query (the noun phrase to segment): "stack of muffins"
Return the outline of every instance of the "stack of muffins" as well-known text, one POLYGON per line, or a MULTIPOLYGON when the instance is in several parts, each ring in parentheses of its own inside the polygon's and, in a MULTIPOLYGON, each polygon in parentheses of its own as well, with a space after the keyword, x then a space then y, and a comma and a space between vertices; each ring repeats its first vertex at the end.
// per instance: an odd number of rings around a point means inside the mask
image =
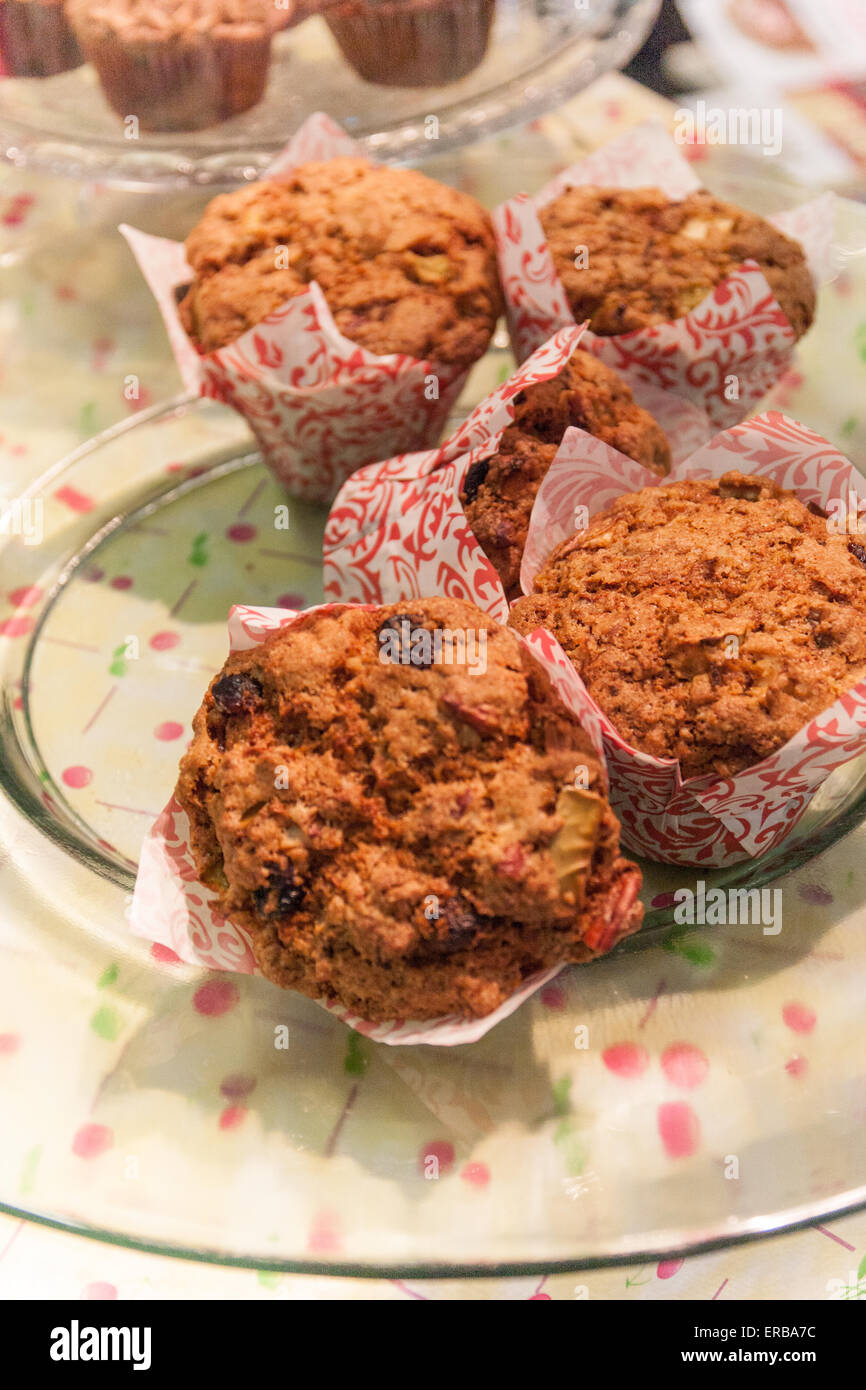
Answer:
MULTIPOLYGON (((543 626, 556 637, 597 703, 632 747, 680 762, 684 776, 730 775, 761 760, 866 675, 866 549, 828 532, 824 518, 766 479, 742 476, 658 485, 621 498, 550 555, 528 595, 520 596, 519 571, 533 502, 567 428, 575 425, 665 478, 671 449, 662 429, 613 370, 579 348, 555 378, 528 387, 513 399, 513 419, 492 455, 468 468, 461 489, 468 522, 514 603, 507 627, 460 600, 431 597, 384 607, 315 609, 228 662, 208 689, 177 784, 199 874, 250 937, 260 970, 278 984, 345 1005, 370 1020, 488 1015, 539 969, 598 956, 640 925, 639 869, 622 856, 598 754, 522 635, 543 626), (720 644, 734 632, 741 659, 726 661, 720 644), (444 633, 458 652, 450 661, 434 655, 444 633), (485 649, 483 665, 469 660, 472 641, 485 649)), ((501 304, 490 220, 478 203, 416 174, 339 158, 215 200, 187 242, 193 277, 179 305, 182 322, 202 353, 229 343, 316 279, 342 334, 371 350, 467 364, 486 351, 501 304)), ((815 292, 801 247, 761 219, 703 193, 672 202, 658 190, 568 189, 544 211, 550 244, 574 312, 602 335, 683 315, 747 256, 758 261, 798 337, 812 322, 815 292), (574 277, 573 246, 589 242, 591 269, 574 277)))
POLYGON ((496 0, 0 0, 0 67, 13 76, 49 77, 88 62, 94 66, 107 101, 121 118, 135 118, 141 131, 192 131, 208 127, 248 110, 262 99, 267 85, 273 35, 322 13, 347 63, 366 81, 386 86, 433 87, 456 81, 478 66, 487 50, 496 0))

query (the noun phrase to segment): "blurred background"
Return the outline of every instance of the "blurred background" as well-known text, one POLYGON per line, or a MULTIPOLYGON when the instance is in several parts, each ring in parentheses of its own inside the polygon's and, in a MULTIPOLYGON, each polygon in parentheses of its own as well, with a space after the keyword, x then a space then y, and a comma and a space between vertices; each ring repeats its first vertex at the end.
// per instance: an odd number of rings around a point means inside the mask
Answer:
POLYGON ((625 75, 649 89, 696 111, 701 100, 706 110, 778 106, 783 111, 784 141, 777 160, 798 180, 844 191, 847 196, 866 198, 866 7, 861 0, 700 0, 664 0, 657 21, 644 45, 624 69, 625 75))

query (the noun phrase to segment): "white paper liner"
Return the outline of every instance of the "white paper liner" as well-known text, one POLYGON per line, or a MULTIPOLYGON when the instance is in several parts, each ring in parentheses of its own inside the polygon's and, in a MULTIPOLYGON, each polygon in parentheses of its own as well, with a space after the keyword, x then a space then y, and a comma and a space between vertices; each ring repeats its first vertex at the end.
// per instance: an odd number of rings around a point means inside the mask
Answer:
MULTIPOLYGON (((600 336, 587 331, 583 346, 626 376, 638 402, 647 405, 641 393, 641 383, 675 391, 703 408, 717 430, 730 427, 744 418, 791 365, 796 335, 757 264, 751 260, 740 267, 684 317, 668 323, 616 336, 600 336)), ((626 188, 656 186, 676 201, 702 187, 680 149, 661 124, 652 120, 630 130, 562 173, 532 198, 522 194, 507 201, 494 214, 509 328, 516 357, 521 362, 556 331, 575 321, 537 213, 569 186, 586 185, 626 188)), ((816 284, 827 278, 835 213, 834 195, 827 194, 768 220, 801 243, 816 284)))
MULTIPOLYGON (((360 465, 404 450, 428 447, 437 440, 469 372, 399 354, 378 356, 340 334, 319 285, 314 282, 232 343, 202 356, 188 337, 180 321, 175 291, 193 279, 182 243, 150 235, 125 225, 121 227, 160 309, 186 389, 225 402, 243 415, 255 436, 268 467, 294 495, 316 502, 331 501, 343 480, 360 465)), ((280 177, 302 163, 353 154, 367 159, 367 154, 324 114, 311 115, 268 169, 268 177, 280 177)))
MULTIPOLYGON (((171 949, 182 961, 214 970, 248 974, 257 973, 248 934, 219 914, 217 894, 199 881, 190 843, 188 819, 174 794, 143 842, 135 890, 127 918, 133 934, 171 949)), ((315 1001, 350 1027, 377 1042, 398 1045, 429 1044, 439 1046, 452 1046, 476 1041, 519 1008, 522 1003, 556 976, 566 966, 556 966, 532 976, 499 1009, 479 1020, 450 1016, 430 1021, 398 1020, 374 1024, 338 1004, 315 1001)), ((296 610, 235 606, 229 615, 228 630, 231 653, 256 647, 272 631, 294 622, 301 614, 296 610)), ((581 696, 574 669, 547 633, 541 642, 535 636, 521 639, 546 669, 562 700, 574 710, 574 695, 581 696)), ((591 716, 585 727, 603 768, 604 763, 599 722, 591 716)), ((346 605, 325 604, 305 612, 336 611, 346 605)))

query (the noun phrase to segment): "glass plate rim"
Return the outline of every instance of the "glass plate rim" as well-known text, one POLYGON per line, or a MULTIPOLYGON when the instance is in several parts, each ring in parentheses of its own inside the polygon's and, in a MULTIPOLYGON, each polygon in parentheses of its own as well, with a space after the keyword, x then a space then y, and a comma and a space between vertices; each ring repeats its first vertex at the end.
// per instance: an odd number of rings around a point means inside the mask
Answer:
POLYGON ((566 1259, 481 1262, 381 1262, 375 1265, 362 1262, 289 1259, 227 1253, 170 1242, 149 1241, 111 1229, 18 1207, 0 1199, 0 1212, 8 1217, 119 1248, 218 1267, 299 1275, 337 1278, 438 1280, 453 1279, 512 1278, 576 1273, 585 1270, 601 1270, 696 1256, 781 1237, 866 1210, 866 1183, 845 1196, 843 1204, 803 1204, 766 1217, 747 1218, 725 1233, 711 1234, 683 1245, 674 1236, 670 1243, 647 1246, 638 1244, 627 1250, 620 1249, 566 1259))
MULTIPOLYGON (((264 1255, 221 1252, 213 1248, 188 1246, 180 1242, 146 1240, 110 1227, 27 1208, 0 1199, 0 1210, 11 1217, 122 1248, 222 1267, 351 1278, 471 1278, 516 1277, 625 1266, 636 1262, 704 1253, 791 1232, 866 1209, 866 1183, 836 1196, 743 1218, 723 1230, 709 1231, 691 1240, 671 1229, 669 1241, 623 1248, 622 1239, 591 1254, 548 1260, 500 1260, 492 1263, 448 1261, 377 1263, 270 1258, 264 1255)), ((193 393, 182 393, 123 419, 79 446, 52 465, 22 491, 22 498, 42 492, 77 462, 120 437, 181 412, 205 407, 209 404, 193 393)), ((826 841, 809 849, 810 856, 846 833, 866 797, 861 797, 834 828, 826 841)), ((49 834, 51 841, 80 863, 88 861, 78 848, 65 844, 61 834, 49 834)), ((651 929, 643 939, 647 945, 655 944, 657 933, 651 929)), ((28 816, 35 829, 46 834, 44 825, 28 816)), ((19 811, 23 809, 15 798, 10 799, 19 811)), ((787 872, 791 865, 785 864, 778 873, 787 872)), ((0 781, 8 796, 4 775, 0 781)))
MULTIPOLYGON (((281 150, 284 141, 264 142, 252 136, 213 149, 192 162, 182 146, 160 146, 158 136, 147 150, 150 164, 125 162, 121 154, 129 145, 123 138, 96 137, 83 144, 38 129, 0 111, 0 159, 14 167, 91 183, 95 179, 126 190, 168 189, 220 189, 259 179, 270 159, 281 150), (81 159, 89 153, 99 156, 93 162, 81 159)), ((558 108, 605 72, 621 69, 639 49, 654 25, 662 0, 615 0, 616 7, 602 36, 590 38, 595 47, 582 58, 573 51, 587 45, 587 35, 574 34, 568 42, 519 76, 503 81, 486 92, 449 102, 436 112, 440 122, 437 154, 471 145, 476 140, 534 120, 558 108), (634 30, 622 28, 624 21, 639 18, 634 30), (537 80, 547 71, 555 73, 552 83, 537 80), (482 123, 472 116, 481 108, 486 114, 482 123)), ((371 158, 398 164, 419 160, 427 147, 426 135, 418 133, 418 121, 404 120, 399 124, 355 137, 371 158)))
MULTIPOLYGON (((63 810, 63 820, 53 815, 32 786, 27 785, 11 761, 0 759, 0 792, 45 838, 73 860, 96 873, 100 879, 129 893, 136 877, 117 855, 109 856, 97 847, 83 822, 77 836, 71 826, 79 819, 60 788, 54 788, 63 810)), ((184 413, 207 409, 213 403, 193 392, 182 392, 119 421, 79 445, 48 468, 18 494, 22 500, 44 494, 77 464, 128 434, 184 413)), ((866 818, 866 787, 850 805, 826 824, 815 827, 806 838, 795 839, 775 856, 768 856, 762 886, 773 882, 834 846, 866 818)), ((77 564, 111 534, 111 524, 103 524, 89 539, 86 546, 64 557, 63 565, 26 645, 23 666, 29 670, 44 623, 77 564)), ((632 953, 657 944, 661 934, 673 924, 672 907, 647 908, 641 932, 622 943, 613 954, 632 953)), ((754 860, 745 860, 731 867, 725 881, 727 887, 741 886, 754 860)), ((231 444, 232 460, 252 459, 258 452, 251 433, 249 451, 231 444)), ((173 487, 180 488, 206 483, 221 466, 218 462, 202 476, 195 476, 173 487)), ((28 753, 42 754, 26 708, 25 721, 29 739, 28 753)), ((22 753, 20 741, 13 735, 16 753, 22 753)), ((8 711, 2 712, 7 726, 12 726, 8 711)), ((464 418, 460 409, 451 414, 464 418)), ((0 544, 0 556, 8 547, 0 544)), ((0 724, 0 747, 4 743, 0 724)), ((646 862, 633 855, 642 866, 646 862)))

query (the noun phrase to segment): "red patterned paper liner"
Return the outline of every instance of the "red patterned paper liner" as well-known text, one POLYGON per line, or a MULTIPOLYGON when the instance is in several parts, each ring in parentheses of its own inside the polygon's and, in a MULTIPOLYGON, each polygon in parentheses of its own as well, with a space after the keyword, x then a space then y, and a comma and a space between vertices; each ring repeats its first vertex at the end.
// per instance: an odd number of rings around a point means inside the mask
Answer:
MULTIPOLYGON (((795 334, 757 263, 748 260, 682 319, 613 337, 586 333, 584 346, 626 377, 642 405, 641 385, 674 390, 703 408, 717 430, 729 427, 744 419, 788 368, 793 356, 795 334), (737 398, 727 399, 733 388, 737 398)), ((537 212, 570 185, 597 185, 626 188, 653 185, 679 200, 701 185, 664 127, 650 121, 621 136, 560 175, 534 198, 518 194, 494 212, 509 331, 517 360, 525 360, 549 335, 575 321, 541 226, 537 212)), ((834 200, 830 194, 769 220, 801 242, 817 282, 826 270, 834 219, 834 200)))
POLYGON ((325 595, 335 601, 391 602, 439 593, 472 602, 500 621, 507 621, 508 605, 497 574, 471 530, 459 497, 461 482, 470 464, 493 453, 513 416, 513 398, 528 385, 555 377, 581 342, 583 330, 573 326, 552 337, 517 372, 485 399, 438 449, 389 459, 359 470, 346 483, 335 501, 327 523, 324 544, 325 595))
MULTIPOLYGON (((186 388, 226 403, 243 416, 255 436, 268 467, 293 494, 313 502, 330 502, 347 476, 368 460, 435 443, 466 379, 468 372, 398 354, 379 356, 358 346, 340 333, 320 288, 315 282, 232 343, 210 354, 199 354, 180 323, 175 291, 193 278, 182 244, 122 226, 122 230, 156 299, 186 388), (438 398, 427 400, 431 376, 436 378, 438 398)), ((311 115, 270 167, 269 176, 280 177, 302 162, 364 152, 325 115, 311 115)))
MULTIPOLYGON (((199 882, 190 844, 189 821, 174 794, 143 842, 133 900, 127 916, 132 934, 170 948, 182 961, 216 970, 248 974, 257 973, 251 945, 246 933, 220 915, 216 893, 199 882)), ((564 966, 556 966, 530 977, 499 1009, 481 1019, 463 1019, 449 1016, 426 1022, 402 1019, 373 1024, 338 1004, 316 1001, 354 1030, 374 1040, 393 1045, 425 1044, 451 1046, 476 1041, 557 975, 564 966)), ((232 608, 228 626, 231 652, 253 649, 272 631, 295 622, 303 614, 294 610, 238 606, 232 608)), ((522 639, 546 669, 567 705, 574 698, 577 676, 561 650, 546 633, 543 644, 534 637, 522 639)), ((604 923, 606 950, 632 929, 627 920, 636 889, 631 881, 620 901, 610 906, 611 920, 604 923)), ((588 720, 587 730, 603 765, 602 737, 598 724, 588 720)), ((345 604, 324 604, 304 612, 339 611, 345 604)))
MULTIPOLYGON (((866 684, 864 680, 803 728, 772 756, 728 779, 711 775, 683 780, 678 762, 640 753, 622 738, 582 685, 584 723, 594 717, 599 723, 608 765, 611 803, 621 822, 623 842, 629 851, 671 863, 719 866, 758 856, 778 846, 795 827, 814 795, 830 773, 866 751, 866 684)), ((841 504, 847 515, 852 495, 866 506, 866 487, 851 463, 815 431, 772 411, 715 437, 663 479, 577 430, 570 430, 541 486, 532 516, 521 575, 522 587, 529 591, 536 573, 554 546, 574 533, 576 515, 593 516, 622 494, 687 478, 716 478, 733 469, 768 477, 782 487, 796 492, 803 504, 841 504)), ((535 634, 542 644, 550 634, 535 634)))
MULTIPOLYGON (((509 379, 484 400, 438 449, 395 457, 357 471, 343 486, 332 508, 324 538, 325 595, 335 601, 392 602, 435 593, 471 601, 501 621, 507 620, 508 606, 497 574, 473 533, 460 500, 461 484, 470 465, 493 454, 514 415, 513 399, 524 387, 556 376, 583 341, 584 328, 572 326, 561 330, 540 348, 509 379)), ((685 458, 713 434, 706 417, 695 405, 673 394, 651 388, 648 405, 668 433, 674 458, 685 458)))
MULTIPOLYGON (((564 329, 524 364, 524 368, 480 408, 492 429, 475 449, 461 455, 459 449, 480 436, 470 423, 469 441, 460 434, 432 453, 391 460, 360 472, 346 483, 335 503, 325 531, 326 594, 335 601, 387 603, 445 592, 470 600, 501 621, 509 609, 499 578, 471 530, 460 500, 461 485, 471 463, 493 452, 510 417, 509 401, 527 380, 555 374, 580 340, 580 330, 564 329)), ((631 749, 591 698, 570 663, 563 657, 573 677, 568 694, 585 727, 602 738, 611 784, 611 802, 622 823, 623 843, 629 851, 671 863, 723 867, 777 847, 796 825, 816 791, 832 771, 866 750, 866 688, 858 686, 771 757, 732 779, 682 779, 678 765, 631 749)), ((597 514, 622 493, 687 477, 716 477, 732 468, 763 474, 818 506, 864 494, 862 481, 851 463, 815 432, 774 412, 705 441, 685 459, 677 456, 671 473, 665 480, 580 429, 570 429, 535 499, 521 571, 522 590, 530 591, 536 573, 554 546, 574 533, 576 517, 597 514)), ((550 635, 541 631, 532 636, 538 650, 551 658, 550 635)))

